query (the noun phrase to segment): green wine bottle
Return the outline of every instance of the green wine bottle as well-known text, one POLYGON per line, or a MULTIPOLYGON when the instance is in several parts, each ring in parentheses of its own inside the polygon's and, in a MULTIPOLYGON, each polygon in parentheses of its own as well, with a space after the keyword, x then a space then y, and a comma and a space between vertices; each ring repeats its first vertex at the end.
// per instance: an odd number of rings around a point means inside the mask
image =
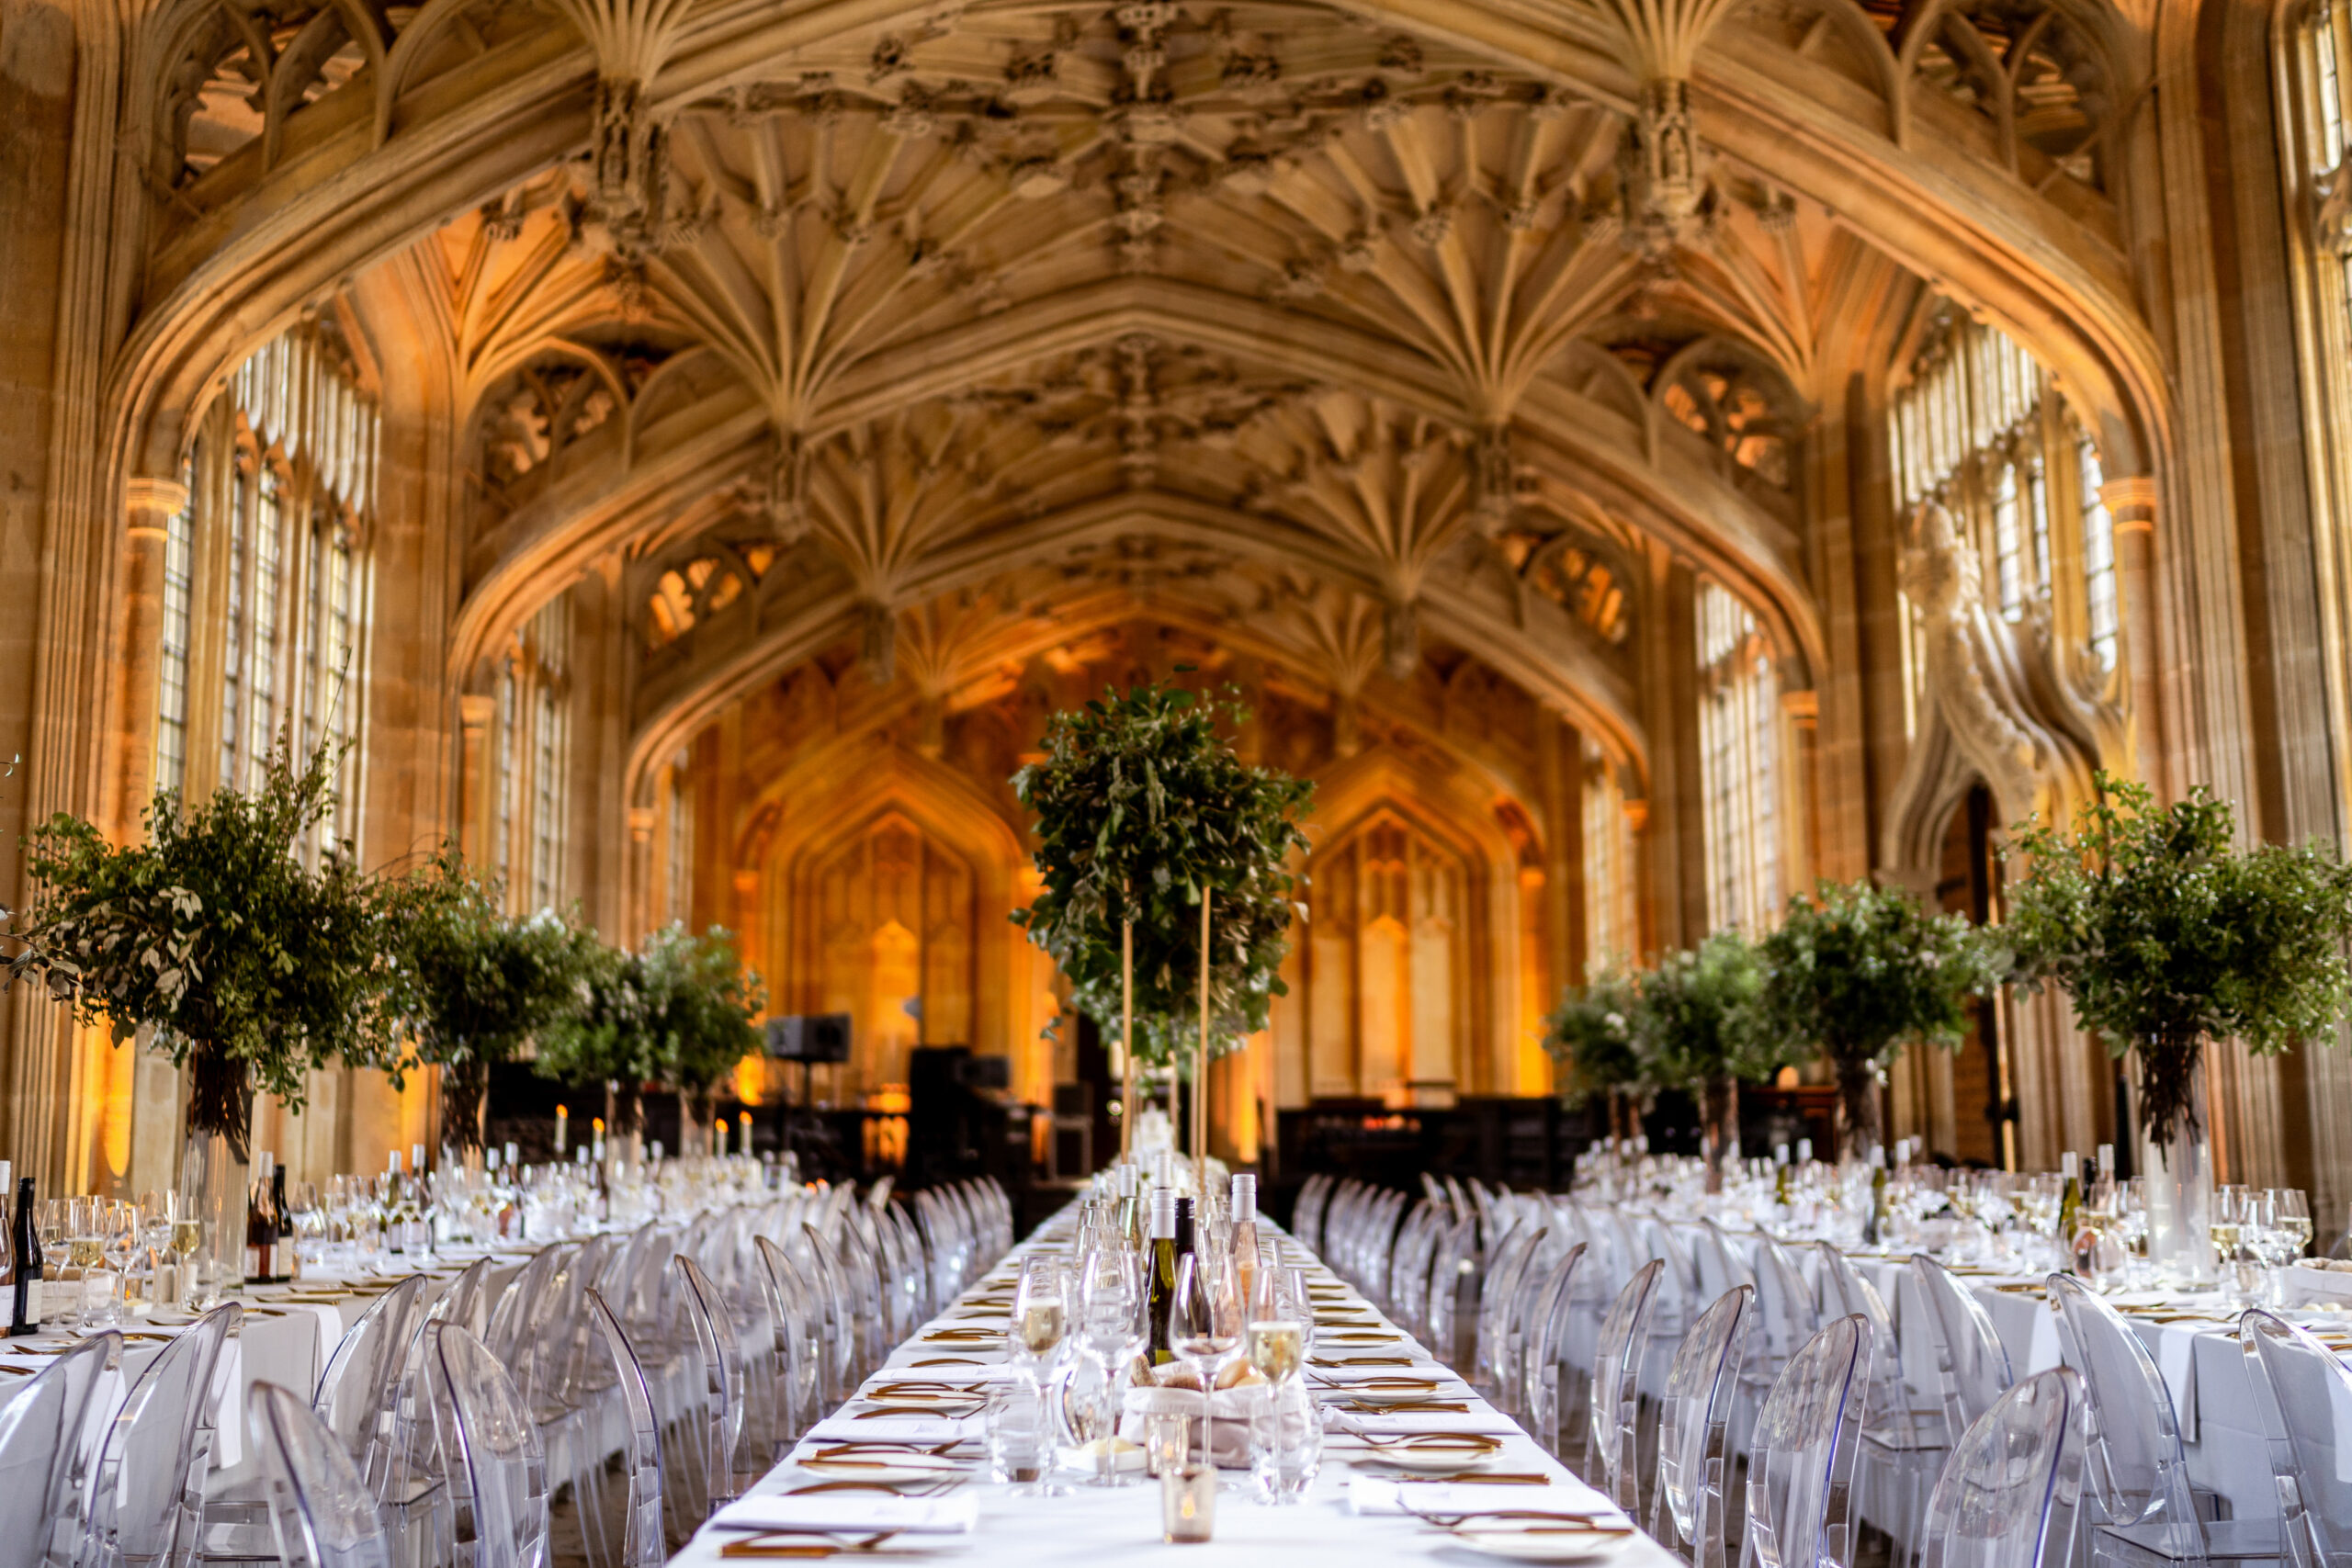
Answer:
POLYGON ((1149 1272, 1147 1283, 1147 1301, 1148 1322, 1148 1358, 1153 1367, 1169 1363, 1176 1359, 1170 1344, 1170 1325, 1178 1272, 1176 1194, 1170 1189, 1155 1188, 1149 1195, 1149 1272))
POLYGON ((2074 1271, 2074 1240, 2080 1227, 2083 1201, 2083 1187, 2080 1175, 2081 1164, 2075 1153, 2069 1150, 2063 1155, 2060 1168, 2064 1179, 2058 1217, 2056 1235, 2064 1268, 2069 1272, 2074 1271))
POLYGON ((1892 1216, 1888 1195, 1889 1179, 1883 1147, 1874 1146, 1871 1151, 1871 1205, 1863 1237, 1866 1246, 1873 1249, 1892 1245, 1892 1216))

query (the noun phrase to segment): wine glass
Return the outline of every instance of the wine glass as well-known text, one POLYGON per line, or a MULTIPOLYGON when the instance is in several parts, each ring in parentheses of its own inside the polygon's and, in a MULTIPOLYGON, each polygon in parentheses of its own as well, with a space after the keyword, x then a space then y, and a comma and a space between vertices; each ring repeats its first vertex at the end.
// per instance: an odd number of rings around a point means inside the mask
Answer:
POLYGON ((1213 1399, 1217 1371, 1240 1342, 1238 1304, 1229 1260, 1219 1266, 1204 1266, 1198 1252, 1191 1252, 1181 1258, 1170 1314, 1170 1348, 1195 1371, 1204 1399, 1202 1428, 1204 1463, 1215 1466, 1212 1435, 1213 1399))
POLYGON ((1034 1371, 1050 1358, 1068 1334, 1069 1309, 1069 1281, 1060 1258, 1035 1254, 1023 1260, 1020 1281, 1016 1291, 1009 1340, 1015 1361, 1034 1371))
POLYGON ((2272 1224, 2280 1239, 2281 1255, 2278 1260, 2280 1268, 2290 1265, 2301 1257, 2310 1245, 2314 1230, 2305 1192, 2293 1189, 2271 1189, 2272 1224))
POLYGON ((203 1241, 203 1227, 197 1194, 174 1189, 164 1194, 170 1224, 169 1247, 177 1260, 175 1306, 185 1310, 197 1292, 194 1258, 203 1241))

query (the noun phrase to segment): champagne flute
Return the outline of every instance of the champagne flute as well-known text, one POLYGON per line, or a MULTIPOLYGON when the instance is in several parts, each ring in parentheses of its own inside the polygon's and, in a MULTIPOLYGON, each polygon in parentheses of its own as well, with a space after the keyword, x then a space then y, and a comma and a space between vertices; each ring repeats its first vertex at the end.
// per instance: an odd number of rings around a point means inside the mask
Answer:
POLYGON ((1213 1399, 1217 1371, 1241 1340, 1234 1320, 1229 1260, 1222 1269, 1205 1268, 1197 1251, 1182 1258, 1170 1314, 1170 1347, 1196 1371, 1204 1399, 1202 1427, 1204 1463, 1215 1466, 1212 1438, 1213 1399))
POLYGON ((1034 1255, 1024 1261, 1015 1297, 1010 1339, 1017 1357, 1025 1356, 1032 1367, 1044 1363, 1061 1344, 1069 1328, 1069 1280, 1059 1258, 1034 1255))
POLYGON ((173 1189, 164 1194, 170 1229, 169 1245, 177 1260, 175 1308, 185 1309, 196 1288, 193 1258, 202 1244, 202 1224, 195 1194, 173 1189))

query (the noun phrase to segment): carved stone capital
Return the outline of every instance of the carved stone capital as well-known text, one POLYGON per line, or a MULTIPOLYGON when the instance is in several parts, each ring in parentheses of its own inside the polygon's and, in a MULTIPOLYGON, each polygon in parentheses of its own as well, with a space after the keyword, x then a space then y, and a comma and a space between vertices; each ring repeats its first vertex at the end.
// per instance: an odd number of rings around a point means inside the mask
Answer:
POLYGON ((135 475, 125 481, 124 502, 128 530, 134 536, 152 535, 159 539, 164 535, 166 520, 187 507, 190 494, 187 485, 176 479, 135 475))
POLYGON ((2100 486, 2100 498, 2108 511, 2117 532, 2154 531, 2157 504, 2156 482, 2152 476, 2124 476, 2108 479, 2100 486))

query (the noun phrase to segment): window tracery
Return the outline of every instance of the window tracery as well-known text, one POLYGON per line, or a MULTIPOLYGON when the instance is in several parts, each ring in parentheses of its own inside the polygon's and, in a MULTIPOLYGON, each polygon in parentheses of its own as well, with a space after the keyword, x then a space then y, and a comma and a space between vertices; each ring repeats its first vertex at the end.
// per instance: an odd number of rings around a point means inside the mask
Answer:
POLYGON ((1747 606, 1717 583, 1702 581, 1697 603, 1702 791, 1710 925, 1760 933, 1775 919, 1782 897, 1780 700, 1769 646, 1747 606))
POLYGON ((1582 865, 1586 908, 1585 973, 1589 976, 1608 967, 1629 965, 1637 954, 1638 940, 1633 839, 1623 790, 1608 761, 1589 739, 1582 742, 1584 783, 1582 795, 1582 865))
POLYGON ((518 910, 557 908, 566 895, 570 839, 570 774, 571 763, 571 698, 572 616, 569 595, 560 595, 546 604, 519 632, 499 677, 493 716, 490 859, 507 886, 510 904, 518 910))

